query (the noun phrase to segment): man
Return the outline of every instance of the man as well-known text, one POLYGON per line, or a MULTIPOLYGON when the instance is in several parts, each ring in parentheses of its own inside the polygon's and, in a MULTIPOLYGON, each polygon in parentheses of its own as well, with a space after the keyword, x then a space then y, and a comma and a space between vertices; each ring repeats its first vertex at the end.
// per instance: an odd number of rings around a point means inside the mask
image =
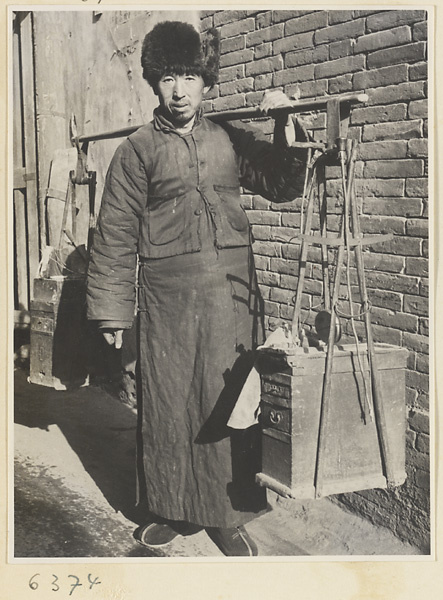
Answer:
MULTIPOLYGON (((273 144, 256 129, 240 124, 217 125, 202 116, 201 106, 204 95, 218 81, 219 41, 216 30, 211 30, 203 40, 192 26, 181 22, 158 23, 143 41, 142 58, 143 75, 159 98, 153 121, 135 132, 119 146, 108 171, 91 257, 88 281, 88 317, 97 321, 108 343, 121 347, 123 330, 131 327, 134 315, 136 270, 138 265, 138 304, 141 443, 140 447, 139 500, 145 500, 153 519, 135 531, 136 540, 148 547, 160 547, 187 530, 189 524, 203 527, 226 556, 255 556, 258 549, 243 525, 266 508, 265 492, 255 484, 255 474, 260 467, 259 433, 256 427, 234 432, 226 423, 254 361, 254 348, 263 341, 262 306, 256 283, 249 223, 240 203, 240 185, 273 201, 288 201, 299 195, 303 181, 304 164, 287 145, 285 132, 293 132, 292 120, 278 120, 273 144)), ((266 93, 261 105, 262 112, 290 103, 282 92, 266 93)))

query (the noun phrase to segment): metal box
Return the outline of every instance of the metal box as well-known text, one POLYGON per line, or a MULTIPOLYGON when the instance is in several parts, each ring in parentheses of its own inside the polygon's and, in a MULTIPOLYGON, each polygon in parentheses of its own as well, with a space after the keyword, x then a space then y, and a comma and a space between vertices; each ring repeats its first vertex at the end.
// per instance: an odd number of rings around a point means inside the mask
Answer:
MULTIPOLYGON (((284 496, 302 499, 314 498, 322 392, 326 358, 324 349, 311 347, 306 349, 297 346, 291 356, 277 351, 268 351, 262 354, 259 362, 262 382, 261 403, 262 438, 262 472, 257 475, 257 482, 276 491, 284 496)), ((323 467, 322 496, 373 488, 387 488, 387 483, 384 472, 375 420, 369 417, 363 390, 363 382, 355 345, 340 345, 335 348, 332 376, 332 389, 327 427, 326 449, 323 467)), ((406 349, 384 344, 376 344, 376 354, 381 383, 388 438, 396 486, 405 481, 405 435, 406 419, 405 396, 405 369, 408 353, 406 349)), ((358 348, 366 382, 370 379, 365 343, 358 348)))

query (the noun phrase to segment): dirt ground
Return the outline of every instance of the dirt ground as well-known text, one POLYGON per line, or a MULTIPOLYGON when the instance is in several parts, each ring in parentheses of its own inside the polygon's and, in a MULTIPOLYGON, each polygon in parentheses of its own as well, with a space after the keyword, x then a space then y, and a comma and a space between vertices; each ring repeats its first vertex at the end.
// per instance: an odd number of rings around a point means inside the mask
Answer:
MULTIPOLYGON (((60 391, 28 383, 26 371, 19 369, 15 372, 15 415, 14 434, 15 470, 14 526, 10 540, 15 558, 34 557, 123 557, 223 557, 204 531, 176 539, 160 551, 152 552, 137 544, 132 537, 133 529, 147 519, 143 509, 135 507, 135 447, 136 413, 99 386, 91 386, 69 391, 60 391)), ((268 493, 269 512, 247 525, 247 529, 257 542, 260 556, 301 557, 418 555, 419 550, 400 541, 390 532, 344 510, 327 499, 303 501, 283 500, 273 493, 268 493)))

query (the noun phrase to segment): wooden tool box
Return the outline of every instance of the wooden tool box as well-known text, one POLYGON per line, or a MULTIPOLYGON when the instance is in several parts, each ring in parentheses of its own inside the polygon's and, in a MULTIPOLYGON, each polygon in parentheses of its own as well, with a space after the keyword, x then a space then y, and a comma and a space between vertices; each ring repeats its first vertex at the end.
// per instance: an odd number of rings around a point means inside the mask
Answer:
MULTIPOLYGON (((313 347, 306 349, 295 347, 293 355, 285 355, 280 352, 269 350, 259 358, 262 382, 261 405, 263 457, 262 472, 257 475, 258 483, 288 497, 306 499, 315 497, 320 416, 326 356, 324 349, 313 347)), ((366 489, 387 487, 375 417, 371 420, 365 403, 362 378, 358 363, 355 345, 338 345, 335 352, 332 373, 332 391, 326 433, 323 473, 322 496, 366 489)), ((406 419, 405 396, 405 370, 408 351, 402 348, 383 344, 375 344, 381 382, 384 390, 384 409, 391 456, 391 465, 397 486, 405 481, 405 433, 406 419)), ((369 368, 366 354, 366 345, 360 344, 360 354, 367 383, 370 386, 369 368)))
POLYGON ((61 276, 57 278, 38 278, 34 280, 34 298, 31 304, 31 341, 30 364, 30 382, 60 389, 81 385, 87 382, 87 367, 90 345, 88 341, 85 311, 85 283, 84 278, 68 278, 61 276))

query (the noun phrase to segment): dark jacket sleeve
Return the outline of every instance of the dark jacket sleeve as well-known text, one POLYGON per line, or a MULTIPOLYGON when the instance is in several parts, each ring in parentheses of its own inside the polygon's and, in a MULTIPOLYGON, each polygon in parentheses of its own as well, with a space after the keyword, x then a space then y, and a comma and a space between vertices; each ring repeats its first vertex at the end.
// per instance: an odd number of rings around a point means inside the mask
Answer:
MULTIPOLYGON (((222 125, 229 135, 235 151, 239 159, 240 181, 242 186, 253 193, 261 195, 267 199, 276 202, 283 202, 292 200, 302 195, 303 190, 307 151, 304 149, 288 147, 282 131, 276 131, 273 143, 257 127, 242 123, 234 122, 227 122, 222 125)), ((306 141, 299 138, 303 136, 303 129, 296 123, 296 133, 299 141, 306 141)))
POLYGON ((87 280, 87 314, 89 319, 101 321, 100 327, 106 326, 106 322, 119 325, 119 328, 130 328, 134 317, 135 307, 135 290, 140 219, 147 202, 148 184, 146 172, 130 141, 126 140, 118 148, 111 162, 106 178, 99 216, 93 242, 87 280))

